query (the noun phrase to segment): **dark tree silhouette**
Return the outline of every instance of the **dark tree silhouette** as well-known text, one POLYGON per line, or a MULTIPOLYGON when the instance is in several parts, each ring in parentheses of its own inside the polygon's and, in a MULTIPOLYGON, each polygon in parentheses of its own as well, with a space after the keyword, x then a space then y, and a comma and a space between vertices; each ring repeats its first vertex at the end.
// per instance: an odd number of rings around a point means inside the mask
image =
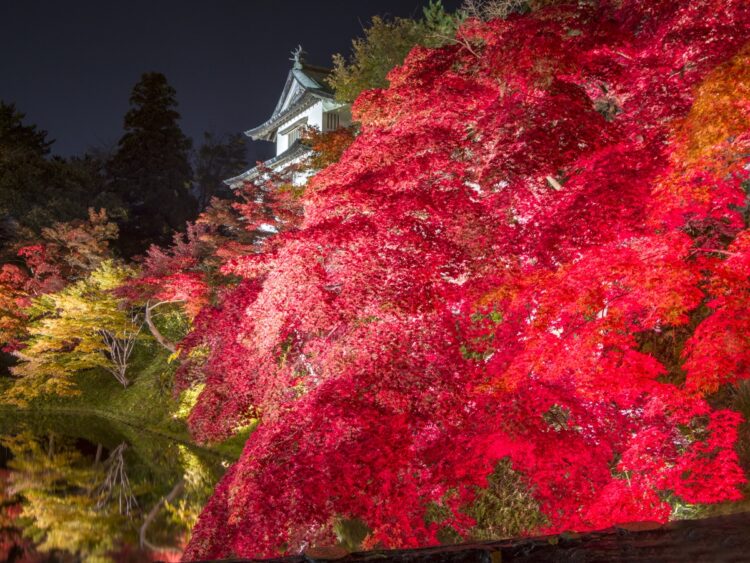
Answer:
POLYGON ((40 229, 57 221, 64 221, 85 217, 90 194, 91 178, 69 162, 49 155, 51 143, 47 138, 47 131, 39 130, 34 124, 24 124, 24 114, 16 109, 15 104, 0 102, 0 257, 12 254, 11 245, 25 238, 31 238, 39 233, 40 229))
POLYGON ((246 148, 242 134, 233 134, 223 138, 217 137, 210 133, 205 133, 203 143, 196 153, 195 158, 195 176, 197 196, 200 210, 205 210, 213 196, 227 199, 233 197, 232 190, 225 184, 224 180, 238 174, 248 167, 246 148))
POLYGON ((130 108, 124 119, 125 133, 118 143, 118 150, 107 166, 111 191, 122 199, 127 209, 127 217, 121 220, 121 249, 125 255, 133 255, 144 251, 151 243, 164 244, 169 242, 172 231, 184 229, 184 223, 195 215, 197 208, 196 202, 190 192, 192 174, 188 154, 192 143, 181 130, 178 123, 180 116, 177 110, 176 93, 162 73, 145 73, 134 87, 130 97, 130 108))

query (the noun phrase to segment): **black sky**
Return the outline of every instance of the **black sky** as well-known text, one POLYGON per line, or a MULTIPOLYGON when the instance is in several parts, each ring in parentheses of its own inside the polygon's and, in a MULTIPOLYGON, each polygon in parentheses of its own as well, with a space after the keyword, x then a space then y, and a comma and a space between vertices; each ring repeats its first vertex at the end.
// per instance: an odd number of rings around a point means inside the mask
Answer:
MULTIPOLYGON (((288 53, 298 44, 303 44, 309 62, 328 66, 333 52, 348 53, 352 37, 358 36, 372 15, 419 16, 426 0, 122 0, 118 2, 107 0, 0 0, 0 100, 15 103, 26 116, 26 121, 46 130, 55 141, 53 153, 65 156, 80 154, 91 148, 112 148, 122 133, 122 119, 127 110, 129 93, 144 71, 163 72, 177 92, 183 130, 198 143, 204 130, 220 134, 243 131, 264 121, 271 113, 291 64, 288 53)), ((444 0, 445 7, 452 10, 460 4, 460 0, 444 0)))

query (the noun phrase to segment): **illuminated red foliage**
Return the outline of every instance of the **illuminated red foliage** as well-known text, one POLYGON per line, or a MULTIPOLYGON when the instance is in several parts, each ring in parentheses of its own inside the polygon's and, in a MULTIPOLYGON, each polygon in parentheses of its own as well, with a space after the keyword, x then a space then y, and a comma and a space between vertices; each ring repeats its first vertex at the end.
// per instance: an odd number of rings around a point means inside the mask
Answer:
POLYGON ((501 460, 509 459, 546 517, 545 527, 527 532, 596 529, 620 522, 668 519, 671 497, 691 504, 739 500, 745 479, 735 451, 740 414, 710 405, 706 395, 750 375, 750 237, 748 229, 748 134, 732 81, 748 59, 742 48, 750 30, 750 11, 742 0, 625 0, 555 6, 504 21, 465 23, 455 44, 435 50, 416 48, 390 76, 391 88, 362 93, 353 110, 363 129, 339 160, 318 174, 301 195, 304 215, 299 226, 276 235, 264 251, 233 258, 224 269, 246 280, 199 314, 185 348, 208 347, 204 389, 190 420, 196 436, 205 442, 225 438, 251 418, 261 419, 238 462, 223 479, 195 529, 185 558, 269 556, 333 542, 336 519, 358 519, 371 530, 364 546, 408 547, 436 543, 439 527, 451 526, 466 538, 474 522, 464 511, 501 460), (710 107, 713 96, 739 113, 718 134, 699 107, 710 107), (671 356, 654 352, 662 338, 685 335, 671 356), (438 524, 425 516, 431 504, 449 515, 438 524))
POLYGON ((148 250, 144 259, 141 275, 118 289, 118 294, 132 301, 165 302, 181 303, 189 316, 193 317, 208 304, 209 292, 209 285, 206 279, 210 262, 216 250, 212 245, 203 242, 202 237, 211 231, 211 227, 204 224, 188 224, 186 233, 175 233, 172 246, 166 249, 152 245, 148 250))
POLYGON ((68 282, 78 280, 97 268, 100 263, 111 256, 110 242, 118 237, 118 226, 110 221, 104 209, 97 211, 89 207, 87 220, 76 220, 64 223, 58 223, 43 229, 39 240, 20 248, 17 255, 22 260, 28 275, 24 289, 33 296, 61 290, 68 282))
POLYGON ((4 264, 0 269, 0 344, 5 352, 11 352, 18 348, 25 334, 25 325, 27 317, 23 309, 30 304, 30 298, 25 289, 30 278, 20 267, 10 264, 4 264))
MULTIPOLYGON (((297 229, 302 217, 302 210, 298 196, 290 180, 297 168, 290 168, 280 175, 267 169, 255 182, 249 182, 235 191, 235 198, 229 200, 213 199, 209 208, 200 215, 196 222, 188 225, 185 233, 175 233, 171 247, 164 248, 153 245, 147 250, 140 275, 117 291, 120 295, 132 301, 165 302, 180 303, 191 319, 213 303, 216 294, 224 292, 237 285, 237 276, 245 275, 261 251, 272 252, 277 241, 272 235, 297 229)), ((199 345, 200 335, 197 340, 186 342, 188 348, 199 345)))

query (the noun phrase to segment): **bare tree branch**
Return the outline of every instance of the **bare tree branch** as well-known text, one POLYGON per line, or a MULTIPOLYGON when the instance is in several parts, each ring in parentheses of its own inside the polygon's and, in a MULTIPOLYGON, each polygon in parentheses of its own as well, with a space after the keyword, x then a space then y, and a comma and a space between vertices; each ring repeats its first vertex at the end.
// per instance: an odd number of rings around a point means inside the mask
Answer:
POLYGON ((171 491, 156 504, 149 512, 140 528, 139 539, 141 548, 147 548, 153 551, 179 551, 174 548, 157 546, 149 542, 146 535, 149 527, 153 522, 164 505, 172 502, 183 492, 185 482, 184 479, 180 479, 174 486, 171 491))
POLYGON ((548 175, 545 179, 552 188, 556 191, 561 191, 563 188, 561 184, 554 178, 553 177, 548 175))
POLYGON ((111 331, 102 328, 99 332, 107 348, 107 355, 112 364, 108 369, 119 383, 120 382, 126 388, 130 383, 126 375, 130 357, 132 353, 137 338, 142 328, 142 323, 138 322, 137 316, 133 315, 131 319, 131 327, 124 330, 119 337, 111 331))
POLYGON ((155 308, 164 304, 180 302, 181 301, 161 301, 154 304, 146 303, 145 312, 145 321, 151 333, 160 345, 174 354, 176 351, 176 345, 165 338, 161 333, 154 323, 152 317, 152 312, 155 308))
POLYGON ((97 508, 101 509, 111 500, 116 496, 120 514, 129 515, 137 503, 125 470, 125 464, 123 455, 128 445, 124 442, 112 451, 104 464, 106 471, 106 475, 104 480, 95 492, 95 496, 98 497, 97 508))
POLYGON ((452 37, 445 35, 437 33, 433 33, 432 36, 433 37, 440 39, 460 45, 468 50, 475 58, 480 59, 480 56, 472 46, 469 40, 465 38, 461 37, 452 37))

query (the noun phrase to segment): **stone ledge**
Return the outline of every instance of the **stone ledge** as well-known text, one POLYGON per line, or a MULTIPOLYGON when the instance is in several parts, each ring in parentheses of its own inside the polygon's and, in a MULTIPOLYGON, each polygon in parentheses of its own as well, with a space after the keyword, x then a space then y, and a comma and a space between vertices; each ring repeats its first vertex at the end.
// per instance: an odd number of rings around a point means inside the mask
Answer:
MULTIPOLYGON (((603 561, 634 562, 746 562, 750 561, 750 512, 695 520, 678 521, 662 526, 646 523, 636 523, 583 534, 567 533, 551 536, 449 546, 442 546, 408 550, 397 550, 347 553, 339 553, 335 550, 313 549, 302 555, 263 560, 267 563, 316 563, 326 561, 342 563, 487 563, 526 562, 546 561, 555 562, 599 562, 603 561)), ((257 563, 262 560, 240 559, 222 560, 231 563, 257 563)))

